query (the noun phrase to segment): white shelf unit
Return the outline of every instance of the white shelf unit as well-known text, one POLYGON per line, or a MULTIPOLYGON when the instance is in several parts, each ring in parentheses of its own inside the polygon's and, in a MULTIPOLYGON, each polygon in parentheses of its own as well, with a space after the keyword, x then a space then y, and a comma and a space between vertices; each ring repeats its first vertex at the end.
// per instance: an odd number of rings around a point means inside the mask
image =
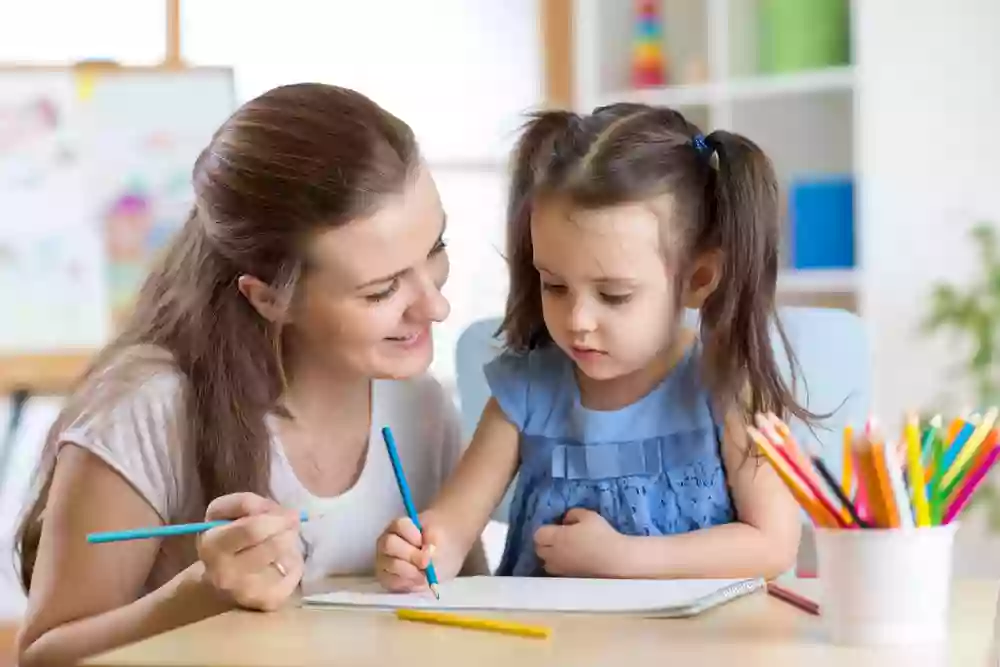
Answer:
MULTIPOLYGON (((757 73, 757 0, 663 0, 661 7, 669 85, 662 88, 634 89, 629 82, 635 6, 634 0, 575 0, 574 45, 575 108, 582 112, 619 100, 676 107, 707 132, 719 127, 744 134, 759 144, 772 157, 785 195, 793 178, 819 178, 855 174, 855 71, 850 64, 818 70, 775 75, 757 73)), ((800 270, 782 269, 778 292, 787 301, 841 306, 856 310, 860 271, 856 269, 800 270)))

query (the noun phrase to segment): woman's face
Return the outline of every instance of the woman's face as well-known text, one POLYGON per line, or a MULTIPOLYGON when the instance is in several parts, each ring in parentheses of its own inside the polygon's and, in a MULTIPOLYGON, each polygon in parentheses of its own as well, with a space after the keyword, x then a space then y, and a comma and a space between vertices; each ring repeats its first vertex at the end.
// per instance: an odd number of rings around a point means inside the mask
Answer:
POLYGON ((322 364, 341 373, 378 378, 406 378, 426 371, 432 359, 431 324, 445 320, 451 307, 440 291, 449 274, 449 262, 444 244, 445 216, 434 181, 426 167, 420 166, 400 193, 388 197, 373 215, 321 233, 315 239, 309 251, 307 265, 288 325, 297 364, 322 364))

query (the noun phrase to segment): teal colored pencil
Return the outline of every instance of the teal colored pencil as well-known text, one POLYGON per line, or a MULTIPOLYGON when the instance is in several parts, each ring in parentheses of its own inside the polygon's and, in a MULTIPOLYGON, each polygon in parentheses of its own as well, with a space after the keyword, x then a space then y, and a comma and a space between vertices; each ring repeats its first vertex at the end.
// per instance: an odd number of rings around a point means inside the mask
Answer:
MULTIPOLYGON (((412 497, 398 454, 393 435, 389 427, 383 427, 381 430, 400 493, 408 516, 418 530, 423 532, 412 497)), ((432 562, 429 562, 425 574, 429 587, 437 599, 440 599, 439 584, 435 569, 432 562)))
MULTIPOLYGON (((225 526, 233 521, 227 520, 216 520, 207 522, 183 524, 176 524, 119 531, 100 532, 88 534, 87 541, 92 544, 109 543, 145 539, 167 537, 202 533, 216 527, 225 526)), ((301 521, 308 521, 308 515, 304 510, 301 514, 301 521)))

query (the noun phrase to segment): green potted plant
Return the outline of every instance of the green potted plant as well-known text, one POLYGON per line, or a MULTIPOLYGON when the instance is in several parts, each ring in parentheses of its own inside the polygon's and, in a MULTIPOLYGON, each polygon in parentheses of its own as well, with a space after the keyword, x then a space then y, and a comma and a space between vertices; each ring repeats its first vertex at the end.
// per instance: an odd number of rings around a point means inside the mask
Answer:
MULTIPOLYGON (((961 288, 948 284, 936 284, 931 294, 931 306, 922 327, 926 333, 949 333, 963 342, 969 351, 957 370, 965 380, 971 383, 978 406, 1000 406, 1000 245, 996 225, 985 222, 974 226, 971 235, 978 252, 980 274, 974 282, 961 288)), ((982 485, 974 497, 973 504, 987 507, 987 517, 991 530, 1000 532, 1000 493, 992 483, 982 485)))

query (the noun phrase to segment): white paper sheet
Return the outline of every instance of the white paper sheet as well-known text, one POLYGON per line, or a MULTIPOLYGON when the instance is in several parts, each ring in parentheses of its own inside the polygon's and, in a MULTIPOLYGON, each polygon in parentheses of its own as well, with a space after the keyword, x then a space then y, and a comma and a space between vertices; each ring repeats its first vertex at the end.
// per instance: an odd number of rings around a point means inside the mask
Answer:
POLYGON ((764 582, 754 579, 728 580, 667 580, 661 581, 557 578, 479 577, 457 578, 440 586, 441 600, 436 600, 431 593, 405 594, 387 594, 374 583, 328 593, 305 596, 305 605, 322 606, 383 608, 414 608, 444 610, 477 610, 637 614, 660 616, 683 616, 693 614, 761 588, 764 582))

